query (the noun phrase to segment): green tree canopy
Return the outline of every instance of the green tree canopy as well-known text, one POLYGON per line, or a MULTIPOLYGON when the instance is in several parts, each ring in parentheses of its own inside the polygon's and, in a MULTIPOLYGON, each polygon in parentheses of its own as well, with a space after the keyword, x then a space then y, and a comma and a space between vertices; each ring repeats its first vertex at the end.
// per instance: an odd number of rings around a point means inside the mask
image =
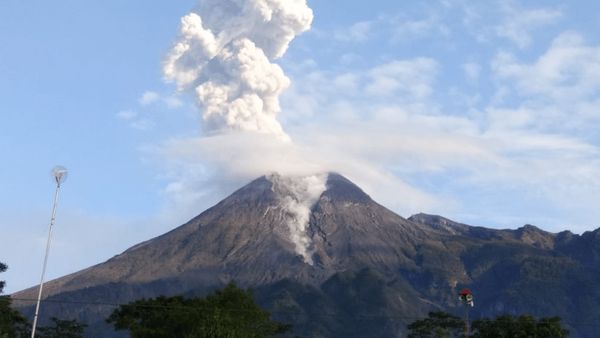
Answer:
POLYGON ((407 338, 445 338, 458 337, 462 335, 464 331, 464 323, 460 318, 444 312, 429 312, 428 317, 427 318, 418 320, 408 325, 409 333, 407 338))
POLYGON ((62 320, 55 317, 51 318, 52 325, 38 328, 36 332, 36 337, 41 338, 83 338, 86 325, 80 323, 75 320, 62 320))
POLYGON ((474 321, 472 326, 474 334, 473 337, 480 338, 495 338, 500 337, 523 338, 564 338, 568 337, 569 331, 561 327, 561 318, 555 317, 536 319, 532 316, 526 315, 515 317, 508 315, 504 315, 493 319, 481 319, 474 321))
MULTIPOLYGON (((0 296, 0 338, 28 338, 31 334, 31 325, 27 319, 19 312, 11 308, 11 300, 9 296, 0 296)), ((39 327, 36 331, 36 337, 41 338, 83 338, 86 325, 81 324, 74 320, 63 320, 53 317, 51 319, 52 325, 43 327, 39 327)), ((6 264, 0 262, 0 273, 7 270, 6 264)), ((5 281, 0 281, 0 295, 5 285, 5 281)))
MULTIPOLYGON (((0 262, 0 273, 5 272, 7 270, 7 266, 4 263, 0 262)), ((3 289, 5 285, 5 281, 0 281, 0 295, 3 291, 3 289)))
POLYGON ((241 289, 231 282, 225 288, 218 290, 204 298, 162 297, 138 300, 122 306, 113 312, 106 322, 112 323, 117 330, 129 330, 132 338, 156 338, 167 337, 198 338, 202 337, 255 338, 270 337, 286 331, 291 327, 272 320, 269 313, 260 308, 254 301, 250 291, 241 289))
MULTIPOLYGON (((27 337, 29 330, 29 324, 25 317, 24 317, 17 311, 11 308, 11 299, 7 296, 0 296, 0 338, 27 337)), ((0 273, 7 270, 6 264, 0 262, 0 273)), ((0 295, 3 291, 3 287, 5 286, 5 281, 0 281, 0 295)))
MULTIPOLYGON (((471 337, 476 338, 568 338, 569 331, 563 328, 559 317, 553 317, 537 319, 529 315, 524 315, 516 317, 508 315, 503 315, 494 319, 484 318, 476 320, 472 323, 471 330, 471 337)), ((464 322, 460 318, 444 312, 430 312, 427 318, 418 320, 408 325, 409 332, 408 338, 440 338, 463 337, 464 331, 464 322)))

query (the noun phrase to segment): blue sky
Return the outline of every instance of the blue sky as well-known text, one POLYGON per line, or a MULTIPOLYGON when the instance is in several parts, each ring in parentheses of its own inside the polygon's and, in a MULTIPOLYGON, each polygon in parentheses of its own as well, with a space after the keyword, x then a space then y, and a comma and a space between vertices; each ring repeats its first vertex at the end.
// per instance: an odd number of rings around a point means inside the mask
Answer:
POLYGON ((280 98, 281 112, 276 116, 292 144, 281 145, 264 135, 231 137, 208 132, 191 94, 164 80, 162 65, 177 36, 181 19, 197 2, 102 1, 97 3, 7 0, 0 3, 0 86, 1 100, 0 153, 3 159, 0 174, 6 180, 0 199, 0 228, 6 241, 0 248, 0 260, 9 264, 7 292, 13 292, 38 282, 53 188, 48 172, 58 163, 71 170, 62 195, 48 273, 51 279, 103 261, 136 243, 162 233, 191 218, 256 175, 269 170, 291 170, 280 163, 340 171, 361 185, 374 199, 405 216, 421 211, 440 214, 465 223, 510 229, 529 223, 554 232, 569 229, 578 233, 598 227, 600 184, 600 39, 600 3, 592 1, 479 1, 444 0, 427 2, 308 0, 314 16, 310 30, 295 38, 284 56, 276 60, 292 83, 280 98))

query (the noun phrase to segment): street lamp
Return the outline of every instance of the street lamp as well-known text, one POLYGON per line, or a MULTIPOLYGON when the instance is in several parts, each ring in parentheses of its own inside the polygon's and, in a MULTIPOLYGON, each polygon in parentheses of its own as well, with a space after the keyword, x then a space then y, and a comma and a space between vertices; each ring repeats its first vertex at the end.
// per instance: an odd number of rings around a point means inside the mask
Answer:
POLYGON ((58 202, 59 193, 61 185, 66 179, 68 175, 67 169, 61 166, 57 166, 52 169, 52 175, 56 183, 56 187, 54 196, 54 200, 52 210, 51 220, 50 221, 46 249, 43 264, 42 272, 40 281, 37 301, 36 306, 32 330, 31 338, 34 338, 36 329, 40 305, 45 275, 51 240, 52 231, 55 220, 56 214, 56 210, 58 202))

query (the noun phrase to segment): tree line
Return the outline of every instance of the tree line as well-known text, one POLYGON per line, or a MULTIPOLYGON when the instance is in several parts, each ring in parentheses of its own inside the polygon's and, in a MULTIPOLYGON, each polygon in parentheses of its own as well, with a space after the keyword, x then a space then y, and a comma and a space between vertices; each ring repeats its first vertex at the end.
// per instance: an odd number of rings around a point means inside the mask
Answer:
MULTIPOLYGON (((254 301, 251 291, 239 288, 233 282, 205 297, 186 298, 179 296, 137 300, 120 306, 105 320, 117 330, 127 330, 132 338, 196 338, 200 337, 213 338, 267 338, 289 331, 291 326, 273 320, 268 312, 259 307, 254 301)), ((0 338, 23 338, 31 336, 31 324, 22 314, 11 308, 11 300, 9 296, 0 296, 0 338)), ((73 320, 51 318, 51 325, 36 328, 36 337, 45 338, 83 338, 86 325, 73 320)), ((0 272, 6 271, 7 266, 0 262, 0 272)), ((0 295, 6 282, 0 281, 0 295)))
POLYGON ((427 318, 418 320, 408 325, 409 332, 407 338, 457 338, 461 337, 480 338, 567 338, 570 332, 562 327, 561 320, 559 317, 549 317, 537 319, 532 316, 528 315, 513 316, 509 315, 502 315, 493 319, 489 318, 477 319, 471 323, 467 323, 459 317, 443 312, 430 312, 427 318), (465 325, 469 325, 468 330, 465 325))

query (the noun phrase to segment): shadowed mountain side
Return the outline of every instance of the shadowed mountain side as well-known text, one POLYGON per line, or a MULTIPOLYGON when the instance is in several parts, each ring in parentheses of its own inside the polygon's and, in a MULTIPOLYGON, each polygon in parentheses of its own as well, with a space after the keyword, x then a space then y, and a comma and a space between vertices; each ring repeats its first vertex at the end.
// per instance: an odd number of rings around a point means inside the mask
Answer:
POLYGON ((333 173, 329 178, 329 188, 323 194, 313 209, 311 218, 310 229, 315 245, 315 260, 321 267, 338 271, 354 267, 369 266, 387 274, 397 274, 399 267, 408 268, 415 268, 414 260, 417 244, 431 235, 431 230, 427 227, 419 226, 401 217, 378 204, 356 186, 341 176, 333 173))
POLYGON ((257 300, 272 312, 275 318, 283 322, 295 323, 295 333, 303 337, 387 337, 404 336, 406 331, 406 322, 419 317, 433 306, 426 301, 419 298, 419 294, 405 281, 401 279, 389 280, 375 270, 367 268, 359 271, 337 273, 330 278, 319 288, 303 285, 289 280, 285 280, 269 286, 258 288, 255 293, 257 300))
MULTIPOLYGON (((477 230, 478 235, 485 231, 485 240, 476 240, 468 236, 449 236, 446 240, 442 239, 447 248, 462 247, 462 252, 444 250, 438 254, 458 255, 469 279, 463 286, 471 288, 476 296, 476 306, 472 309, 474 319, 480 316, 491 317, 504 313, 516 315, 526 313, 539 317, 548 316, 560 316, 570 328, 572 337, 596 337, 598 327, 594 324, 600 317, 600 271, 597 261, 593 263, 594 251, 600 242, 597 238, 595 242, 593 232, 587 232, 580 236, 567 232, 552 234, 531 226, 527 225, 516 230, 497 230, 477 228, 465 229, 467 234, 477 230), (584 256, 583 251, 589 254, 584 256)), ((422 219, 431 219, 437 223, 444 218, 438 216, 422 215, 422 219)), ((425 280, 420 280, 412 285, 436 285, 425 280)), ((447 225, 454 225, 454 222, 447 220, 447 225)), ((433 293, 426 290, 419 290, 425 293, 433 293)))

